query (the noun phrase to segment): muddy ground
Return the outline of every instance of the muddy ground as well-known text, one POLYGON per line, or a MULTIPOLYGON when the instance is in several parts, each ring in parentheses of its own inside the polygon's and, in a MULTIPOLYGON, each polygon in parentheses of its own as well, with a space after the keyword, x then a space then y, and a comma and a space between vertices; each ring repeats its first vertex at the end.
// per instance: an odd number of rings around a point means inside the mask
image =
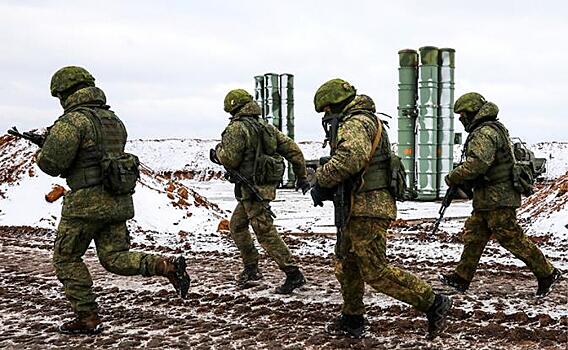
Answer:
MULTIPOLYGON (((233 278, 241 266, 235 251, 188 254, 189 271, 194 281, 188 300, 179 300, 166 281, 159 278, 123 277, 109 274, 98 264, 93 248, 87 252, 86 261, 92 273, 102 315, 106 328, 99 336, 61 336, 56 330, 57 325, 72 316, 61 286, 55 277, 50 262, 53 237, 53 231, 23 227, 0 227, 0 348, 18 349, 73 348, 118 348, 257 349, 553 349, 566 349, 568 342, 568 283, 566 277, 546 299, 534 299, 536 283, 527 268, 485 262, 481 266, 470 290, 466 295, 453 293, 436 280, 437 273, 451 270, 453 263, 424 260, 407 251, 398 253, 389 245, 389 254, 393 262, 427 279, 437 289, 454 295, 454 305, 448 330, 433 342, 425 340, 426 321, 421 314, 383 295, 367 291, 368 336, 363 341, 330 337, 323 333, 323 325, 340 310, 339 286, 333 275, 332 256, 305 255, 299 258, 310 284, 287 298, 270 293, 274 286, 281 282, 283 276, 264 255, 260 264, 266 278, 261 285, 245 290, 236 290, 233 278)), ((397 231, 390 240, 422 244, 428 236, 397 231)), ((287 234, 286 239, 294 250, 301 241, 302 235, 287 234)), ((441 248, 452 246, 452 238, 441 236, 441 248)), ((334 237, 313 235, 323 243, 334 237)), ((154 251, 159 247, 137 246, 141 250, 154 251)), ((500 254, 493 244, 486 252, 500 254)), ((166 249, 165 253, 176 254, 174 250, 166 249)))

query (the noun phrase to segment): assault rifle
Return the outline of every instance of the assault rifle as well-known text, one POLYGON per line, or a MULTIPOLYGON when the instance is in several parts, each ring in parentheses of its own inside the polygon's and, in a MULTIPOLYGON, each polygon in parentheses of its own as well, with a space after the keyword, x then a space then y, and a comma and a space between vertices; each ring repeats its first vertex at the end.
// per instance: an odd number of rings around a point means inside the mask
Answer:
POLYGON ((454 199, 469 199, 473 198, 473 193, 469 183, 464 184, 466 185, 461 185, 449 186, 443 199, 442 204, 439 210, 439 216, 434 225, 433 229, 432 234, 436 233, 441 222, 444 216, 446 210, 450 205, 454 199))
MULTIPOLYGON (((351 210, 351 202, 352 184, 348 179, 338 185, 333 196, 334 210, 334 220, 337 231, 336 252, 341 252, 341 247, 343 240, 343 232, 348 223, 351 210)), ((337 147, 339 122, 341 121, 342 115, 340 114, 330 114, 322 119, 322 122, 326 135, 325 145, 329 142, 331 150, 330 155, 333 156, 337 147)), ((322 165, 329 161, 330 157, 324 157, 320 159, 320 165, 322 165)))
POLYGON ((46 137, 45 134, 39 134, 29 131, 21 133, 18 130, 15 126, 10 129, 6 132, 10 135, 27 140, 41 148, 43 146, 46 137))
POLYGON ((456 197, 458 191, 458 187, 456 186, 449 186, 443 199, 442 202, 441 206, 439 210, 439 216, 434 225, 434 227, 432 233, 433 235, 437 232, 439 225, 443 218, 446 210, 451 204, 452 200, 456 197))
MULTIPOLYGON (((264 203, 264 199, 256 187, 245 177, 239 172, 235 170, 225 167, 225 169, 231 179, 234 179, 237 184, 243 184, 251 193, 255 201, 262 203, 264 208, 267 212, 272 218, 276 218, 275 214, 267 203, 264 203)), ((217 157, 215 149, 210 149, 210 159, 213 163, 224 166, 217 157)))

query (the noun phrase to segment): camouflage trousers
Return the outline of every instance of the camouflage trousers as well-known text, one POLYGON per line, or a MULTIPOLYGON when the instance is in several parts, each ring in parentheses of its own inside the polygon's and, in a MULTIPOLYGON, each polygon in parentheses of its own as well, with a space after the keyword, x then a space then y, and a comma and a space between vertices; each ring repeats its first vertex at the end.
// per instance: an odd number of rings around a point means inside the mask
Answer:
POLYGON ((341 259, 336 259, 335 270, 336 277, 340 283, 343 299, 342 313, 349 315, 361 315, 365 313, 365 309, 363 301, 365 282, 377 291, 409 304, 421 311, 427 311, 434 301, 434 294, 430 285, 418 277, 397 267, 390 265, 386 256, 387 229, 392 221, 378 218, 352 217, 344 231, 340 251, 341 259))
MULTIPOLYGON (((278 233, 273 224, 273 218, 266 211, 263 206, 263 203, 250 200, 243 200, 238 202, 230 220, 230 228, 231 236, 239 250, 242 259, 245 266, 258 265, 258 252, 255 246, 248 226, 251 225, 259 243, 273 260, 275 261, 281 270, 286 271, 298 268, 289 249, 278 233)), ((265 201, 264 204, 269 204, 269 201, 265 201)))
POLYGON ((466 220, 463 234, 464 248, 461 258, 456 269, 456 273, 461 277, 468 281, 472 280, 478 265, 481 256, 486 245, 492 236, 495 237, 499 244, 525 263, 538 279, 550 276, 554 268, 539 249, 524 233, 517 221, 515 208, 501 208, 488 211, 474 211, 472 215, 466 220))
POLYGON ((127 276, 137 275, 152 276, 156 274, 156 267, 159 256, 138 252, 129 252, 130 238, 125 222, 112 223, 80 219, 70 219, 62 218, 58 228, 58 231, 54 246, 53 263, 57 277, 64 286, 65 294, 75 312, 96 311, 97 306, 92 288, 93 282, 87 267, 82 258, 93 239, 95 243, 98 257, 100 262, 105 269, 115 274, 127 276))

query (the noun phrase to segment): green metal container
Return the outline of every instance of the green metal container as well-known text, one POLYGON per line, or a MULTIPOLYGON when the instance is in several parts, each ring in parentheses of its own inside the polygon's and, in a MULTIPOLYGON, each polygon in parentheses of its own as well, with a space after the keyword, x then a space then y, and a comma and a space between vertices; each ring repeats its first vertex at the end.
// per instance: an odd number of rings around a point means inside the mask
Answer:
POLYGON ((398 154, 402 161, 407 171, 407 183, 410 188, 416 188, 415 149, 415 136, 417 109, 417 97, 418 55, 417 51, 408 49, 398 51, 399 59, 398 108, 398 154))
POLYGON ((417 165, 417 187, 419 200, 433 200, 437 198, 438 194, 437 144, 438 134, 438 106, 439 102, 438 91, 439 75, 438 71, 439 53, 438 47, 426 46, 419 49, 420 53, 420 60, 421 64, 419 68, 420 78, 418 85, 419 97, 419 107, 417 127, 416 161, 417 165))
MULTIPOLYGON (((295 139, 294 124, 294 75, 286 73, 280 75, 282 105, 283 109, 285 105, 286 134, 292 139, 295 139)), ((287 182, 284 186, 290 188, 294 187, 296 179, 293 171, 291 163, 288 162, 287 167, 287 182)))
POLYGON ((262 117, 266 119, 265 92, 265 78, 263 75, 259 75, 254 77, 255 82, 254 97, 255 101, 258 103, 262 110, 262 117))
POLYGON ((273 73, 268 73, 264 75, 265 79, 265 99, 267 102, 267 107, 266 116, 267 120, 280 130, 282 131, 281 105, 280 86, 280 75, 273 73))
POLYGON ((444 180, 445 176, 453 169, 453 156, 454 134, 454 115, 453 111, 454 97, 454 81, 455 59, 455 50, 450 48, 439 49, 439 99, 437 144, 438 143, 437 153, 438 157, 437 171, 438 191, 438 197, 443 197, 447 189, 447 186, 444 180))

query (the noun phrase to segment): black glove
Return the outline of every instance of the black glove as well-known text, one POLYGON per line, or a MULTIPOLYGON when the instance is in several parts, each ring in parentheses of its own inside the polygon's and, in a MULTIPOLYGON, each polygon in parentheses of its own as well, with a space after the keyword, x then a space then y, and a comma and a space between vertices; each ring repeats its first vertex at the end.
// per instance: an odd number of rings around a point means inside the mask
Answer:
POLYGON ((319 161, 319 165, 322 166, 329 162, 329 160, 332 158, 329 156, 323 156, 325 157, 320 157, 319 161))
POLYGON ((221 164, 220 160, 218 159, 217 154, 215 149, 210 149, 209 156, 210 160, 214 163, 217 164, 221 164))
POLYGON ((296 180, 295 189, 297 192, 300 188, 302 190, 302 194, 304 195, 310 190, 311 186, 312 185, 308 182, 307 178, 303 177, 304 178, 299 178, 296 180))
POLYGON ((324 188, 319 185, 320 184, 316 182, 316 184, 312 187, 310 192, 313 202, 314 206, 322 206, 323 208, 323 202, 326 201, 333 200, 334 192, 335 194, 335 189, 328 188, 324 188))

